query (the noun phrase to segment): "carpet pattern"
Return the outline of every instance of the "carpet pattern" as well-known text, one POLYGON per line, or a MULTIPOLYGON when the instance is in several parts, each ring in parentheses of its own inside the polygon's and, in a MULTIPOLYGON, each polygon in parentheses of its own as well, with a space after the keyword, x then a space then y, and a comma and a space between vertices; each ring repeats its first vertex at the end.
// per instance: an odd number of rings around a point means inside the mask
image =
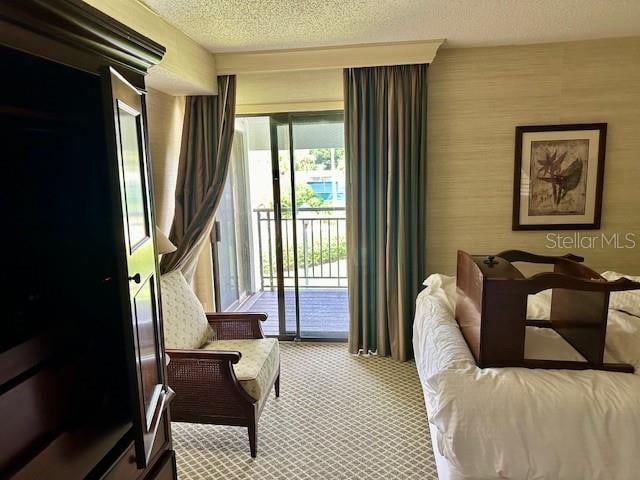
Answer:
POLYGON ((432 452, 420 382, 413 362, 402 363, 386 358, 353 356, 348 353, 346 344, 320 343, 283 343, 281 347, 282 376, 280 398, 276 399, 272 392, 260 419, 258 430, 258 458, 250 458, 247 433, 245 428, 179 423, 173 423, 173 435, 180 480, 202 480, 209 479, 242 480, 247 479, 270 480, 281 479, 438 480, 432 452))

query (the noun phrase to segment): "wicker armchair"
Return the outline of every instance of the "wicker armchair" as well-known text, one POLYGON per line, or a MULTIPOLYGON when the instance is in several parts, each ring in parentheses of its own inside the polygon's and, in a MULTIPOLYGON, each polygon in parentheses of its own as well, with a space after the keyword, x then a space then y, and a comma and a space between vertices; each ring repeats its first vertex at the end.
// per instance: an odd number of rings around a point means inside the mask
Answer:
MULTIPOLYGON (((254 398, 245 390, 236 376, 233 365, 239 362, 242 355, 240 351, 209 350, 173 350, 167 349, 170 360, 167 370, 169 384, 176 394, 171 406, 172 419, 179 422, 202 423, 241 426, 248 427, 251 456, 255 458, 257 454, 257 430, 258 420, 265 402, 254 398)), ((267 318, 266 314, 256 313, 208 313, 207 318, 217 340, 260 339, 264 337, 260 323, 267 318)), ((277 372, 267 390, 275 386, 275 395, 279 398, 280 382, 279 361, 277 372)), ((212 342, 213 347, 217 342, 212 342)))
POLYGON ((265 338, 260 324, 268 315, 260 313, 210 313, 206 314, 180 274, 169 274, 163 276, 163 308, 165 320, 165 336, 169 361, 167 368, 168 383, 176 393, 171 405, 172 421, 240 426, 248 428, 251 456, 255 458, 257 453, 258 420, 270 392, 275 386, 275 396, 279 397, 280 383, 280 360, 277 340, 265 338), (211 334, 206 325, 207 321, 215 340, 202 344, 199 340, 202 325, 211 334), (192 341, 190 349, 168 348, 172 345, 192 341))

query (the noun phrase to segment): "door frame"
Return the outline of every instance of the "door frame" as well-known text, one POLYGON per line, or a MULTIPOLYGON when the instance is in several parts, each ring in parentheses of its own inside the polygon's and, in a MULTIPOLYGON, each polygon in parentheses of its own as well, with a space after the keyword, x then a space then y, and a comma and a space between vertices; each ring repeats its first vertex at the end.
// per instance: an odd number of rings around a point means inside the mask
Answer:
POLYGON ((276 263, 279 327, 278 339, 283 340, 297 340, 301 339, 300 330, 300 313, 297 245, 297 230, 296 226, 297 214, 297 209, 295 197, 295 185, 294 156, 291 114, 284 114, 269 115, 272 176, 275 226, 276 242, 276 263), (291 206, 294 273, 295 330, 292 334, 287 330, 284 273, 283 236, 282 231, 283 220, 282 215, 282 201, 281 192, 278 126, 286 126, 288 139, 289 169, 290 175, 288 180, 291 186, 291 206))
MULTIPOLYGON (((297 207, 295 201, 295 173, 293 127, 294 118, 311 118, 315 117, 324 118, 341 115, 344 120, 344 110, 320 111, 282 112, 248 114, 237 114, 235 118, 242 118, 265 117, 269 119, 269 131, 270 141, 273 197, 274 209, 276 266, 278 305, 278 339, 285 341, 318 342, 347 342, 347 336, 333 337, 324 336, 320 337, 301 336, 301 329, 299 286, 299 278, 298 269, 294 268, 294 283, 295 317, 296 325, 295 332, 287 332, 286 323, 286 304, 285 300, 283 244, 281 190, 279 169, 278 126, 287 126, 290 180, 292 189, 291 207, 292 211, 294 263, 298 266, 297 249, 298 240, 296 224, 297 216, 297 207)), ((212 231, 212 248, 214 257, 214 285, 216 296, 220 280, 219 275, 219 270, 216 265, 216 245, 212 231)), ((219 303, 216 297, 216 309, 219 303)))

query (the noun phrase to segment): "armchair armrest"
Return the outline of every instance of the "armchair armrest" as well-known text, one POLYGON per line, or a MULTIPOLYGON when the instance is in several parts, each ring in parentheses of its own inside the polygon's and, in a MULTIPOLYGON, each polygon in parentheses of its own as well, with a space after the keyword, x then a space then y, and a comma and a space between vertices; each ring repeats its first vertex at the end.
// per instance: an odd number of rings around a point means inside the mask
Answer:
POLYGON ((239 383, 235 375, 233 364, 238 363, 242 353, 235 351, 192 350, 166 349, 171 360, 167 367, 167 382, 176 394, 171 406, 171 414, 174 421, 206 423, 212 418, 218 416, 240 417, 243 412, 244 405, 252 405, 256 401, 249 396, 239 383))
POLYGON ((263 313, 245 312, 214 312, 205 314, 209 324, 214 331, 217 339, 221 340, 244 339, 257 339, 264 338, 264 334, 262 330, 261 323, 267 319, 267 314, 263 313))
POLYGON ((177 362, 187 360, 198 360, 215 361, 230 362, 234 364, 238 363, 241 357, 241 353, 237 351, 198 350, 167 349, 166 354, 171 358, 170 366, 173 361, 177 362))
POLYGON ((265 321, 268 316, 266 313, 252 312, 210 312, 205 314, 209 322, 231 321, 265 321))

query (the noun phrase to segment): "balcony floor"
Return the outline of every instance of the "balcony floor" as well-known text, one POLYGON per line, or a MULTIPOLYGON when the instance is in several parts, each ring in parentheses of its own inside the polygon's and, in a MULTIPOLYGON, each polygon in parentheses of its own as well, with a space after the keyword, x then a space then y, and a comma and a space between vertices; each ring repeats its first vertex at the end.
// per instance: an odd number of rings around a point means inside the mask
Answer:
MULTIPOLYGON (((349 324, 348 303, 348 292, 346 288, 301 288, 299 288, 301 337, 346 338, 349 324)), ((256 293, 237 310, 241 311, 264 312, 268 314, 268 318, 263 324, 265 335, 278 335, 278 300, 276 291, 265 291, 256 293)), ((285 296, 287 333, 295 333, 295 301, 293 288, 285 288, 285 296)))

